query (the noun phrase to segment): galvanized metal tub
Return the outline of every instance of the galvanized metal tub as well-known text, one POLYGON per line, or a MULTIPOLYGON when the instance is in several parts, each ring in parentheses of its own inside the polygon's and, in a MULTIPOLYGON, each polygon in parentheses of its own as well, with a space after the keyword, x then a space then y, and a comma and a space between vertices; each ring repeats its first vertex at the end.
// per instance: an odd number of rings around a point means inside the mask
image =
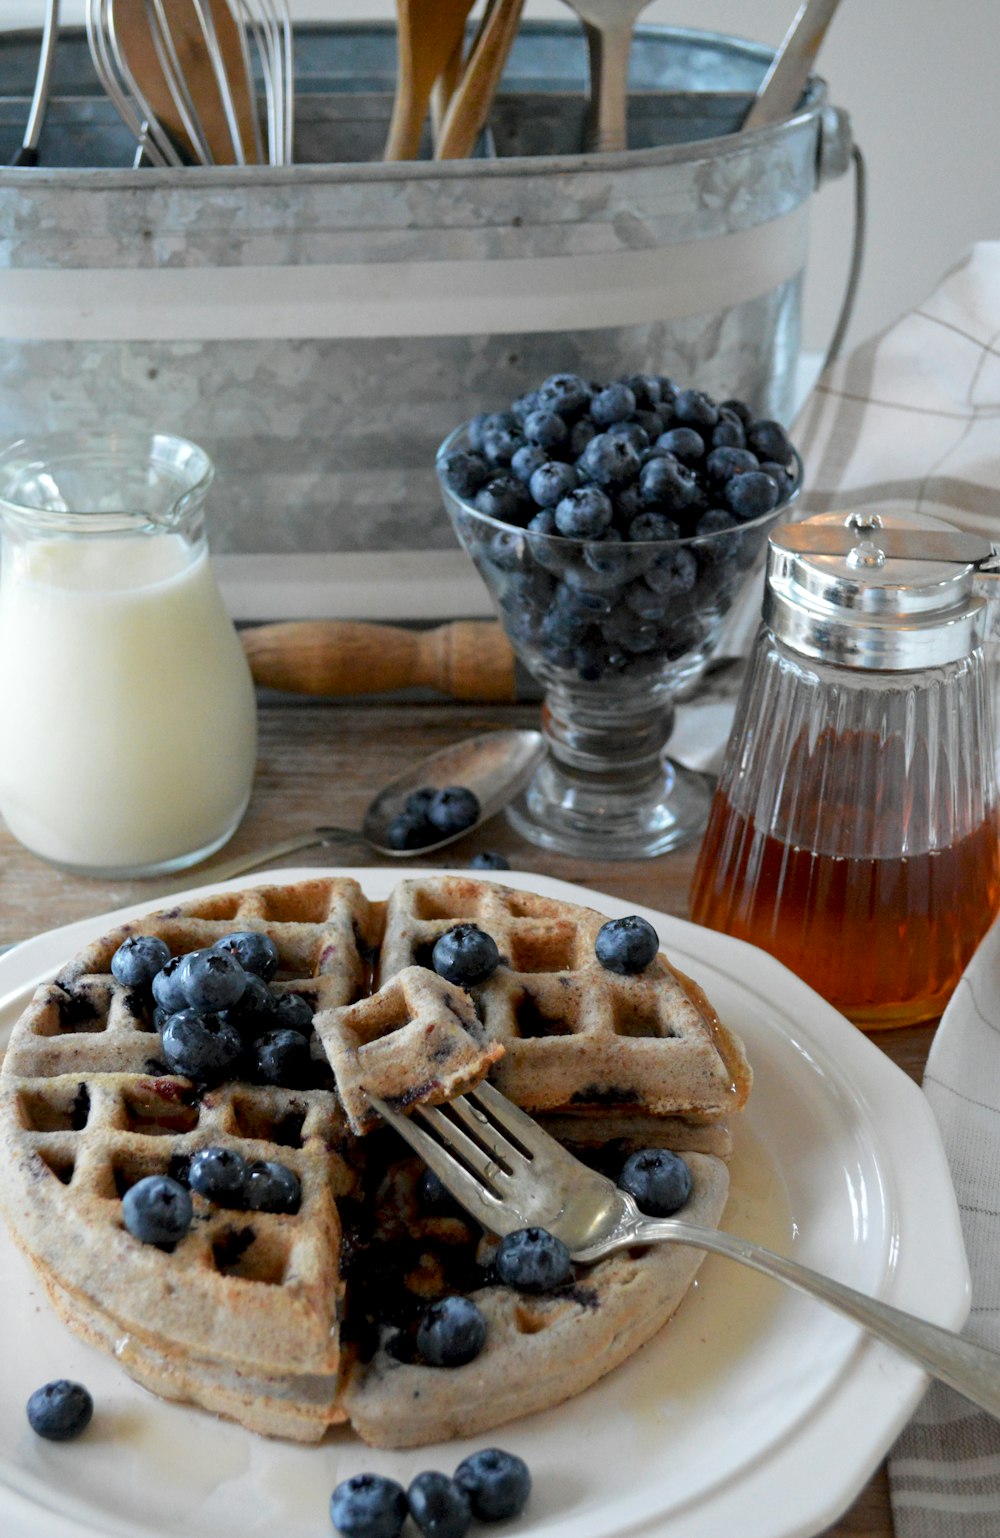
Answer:
MULTIPOLYGON (((213 549, 248 554, 450 550, 453 536, 440 508, 432 460, 439 440, 472 411, 498 408, 557 368, 604 379, 634 369, 667 372, 710 391, 745 396, 762 413, 788 419, 798 352, 810 198, 821 180, 846 168, 851 141, 845 115, 829 107, 824 82, 813 79, 800 111, 776 127, 741 136, 737 126, 772 54, 764 47, 729 37, 647 25, 638 28, 632 61, 629 151, 614 155, 582 155, 586 52, 575 26, 527 23, 515 46, 492 120, 496 159, 380 164, 395 75, 394 33, 386 25, 298 29, 297 165, 291 168, 132 170, 134 144, 99 91, 81 31, 62 36, 39 169, 0 169, 0 438, 53 429, 153 425, 200 441, 219 466, 212 513, 213 549)), ((0 44, 0 160, 9 161, 20 141, 37 58, 37 35, 13 34, 0 44)))

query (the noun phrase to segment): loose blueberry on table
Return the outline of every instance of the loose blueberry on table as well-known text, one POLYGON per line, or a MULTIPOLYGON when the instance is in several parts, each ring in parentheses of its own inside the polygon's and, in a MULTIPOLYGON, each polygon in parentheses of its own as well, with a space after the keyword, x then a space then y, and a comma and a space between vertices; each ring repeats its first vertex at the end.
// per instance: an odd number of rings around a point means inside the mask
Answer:
POLYGON ((91 1421, 94 1407, 92 1397, 84 1385, 61 1378, 48 1383, 33 1392, 27 1401, 26 1412, 29 1423, 37 1435, 51 1441, 66 1441, 74 1439, 84 1431, 91 1421))
MULTIPOLYGON (((479 513, 509 527, 507 534, 459 514, 461 536, 495 592, 513 641, 529 653, 528 661, 591 684, 623 677, 642 678, 697 647, 731 607, 742 578, 767 539, 764 517, 791 497, 797 478, 796 452, 783 427, 735 399, 717 402, 701 389, 682 389, 669 377, 639 374, 593 386, 571 372, 551 376, 504 411, 483 415, 467 425, 468 446, 439 458, 440 478, 451 493, 479 513), (566 592, 608 595, 606 607, 590 612, 570 635, 565 624, 545 627, 545 616, 566 592), (649 550, 647 561, 641 546, 657 540, 680 541, 678 553, 649 550)), ((410 828, 400 828, 400 839, 413 836, 410 828)))

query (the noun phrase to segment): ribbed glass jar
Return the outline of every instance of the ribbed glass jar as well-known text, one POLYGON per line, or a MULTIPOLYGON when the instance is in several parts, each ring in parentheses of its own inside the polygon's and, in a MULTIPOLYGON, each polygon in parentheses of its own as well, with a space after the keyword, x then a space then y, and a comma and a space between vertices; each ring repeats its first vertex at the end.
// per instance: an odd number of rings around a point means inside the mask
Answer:
POLYGON ((691 902, 693 920, 752 942, 776 956, 857 1024, 873 1028, 914 1023, 938 1016, 1000 903, 996 777, 987 675, 981 648, 941 667, 895 672, 852 669, 812 660, 784 646, 765 626, 758 635, 696 869, 691 902))

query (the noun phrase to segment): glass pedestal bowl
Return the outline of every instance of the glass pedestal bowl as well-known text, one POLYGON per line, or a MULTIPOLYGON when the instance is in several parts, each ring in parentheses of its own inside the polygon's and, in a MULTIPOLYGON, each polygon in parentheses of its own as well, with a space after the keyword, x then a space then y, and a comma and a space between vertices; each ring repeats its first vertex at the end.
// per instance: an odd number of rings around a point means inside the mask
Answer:
MULTIPOLYGON (((688 693, 715 651, 731 608, 755 572, 760 573, 769 530, 788 518, 802 473, 796 458, 792 492, 775 510, 710 534, 671 540, 579 540, 537 532, 489 517, 452 491, 439 475, 444 501, 458 538, 484 580, 513 649, 545 691, 541 720, 549 751, 524 793, 507 808, 508 819, 523 837, 543 847, 577 857, 616 859, 656 856, 697 836, 705 827, 714 784, 709 777, 673 762, 665 755, 679 692, 688 693)), ((470 446, 465 425, 442 443, 437 463, 470 446)))

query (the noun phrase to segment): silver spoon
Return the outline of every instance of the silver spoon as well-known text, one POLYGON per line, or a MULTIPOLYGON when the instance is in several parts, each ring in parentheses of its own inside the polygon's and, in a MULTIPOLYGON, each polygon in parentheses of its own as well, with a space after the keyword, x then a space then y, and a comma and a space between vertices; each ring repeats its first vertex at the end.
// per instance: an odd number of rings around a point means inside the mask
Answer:
MULTIPOLYGON (((220 881, 251 871, 282 857, 314 847, 366 844, 381 855, 397 859, 411 859, 435 853, 493 817, 526 785, 546 752, 542 733, 528 729, 495 731, 465 740, 436 753, 387 784, 370 803, 360 829, 320 826, 260 850, 212 865, 196 873, 200 882, 220 881), (426 786, 441 788, 459 784, 473 791, 480 803, 480 816, 472 826, 415 849, 396 850, 387 845, 387 828, 412 792, 426 786)), ((192 872, 186 872, 183 881, 174 881, 163 890, 176 891, 191 885, 192 872)))

